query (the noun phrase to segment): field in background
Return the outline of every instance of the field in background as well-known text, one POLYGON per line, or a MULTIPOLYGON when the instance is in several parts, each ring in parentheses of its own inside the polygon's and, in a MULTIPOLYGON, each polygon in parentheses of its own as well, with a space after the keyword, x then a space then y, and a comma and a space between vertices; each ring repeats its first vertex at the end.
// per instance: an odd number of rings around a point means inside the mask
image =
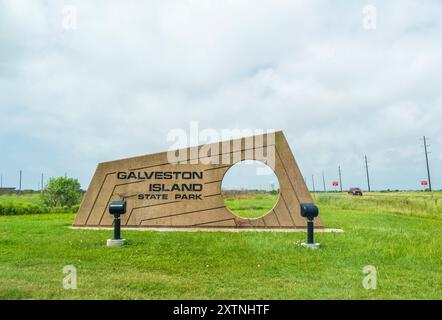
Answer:
POLYGON ((345 233, 316 233, 316 240, 323 244, 319 251, 310 251, 298 245, 305 240, 305 233, 240 232, 236 233, 210 232, 145 232, 122 230, 129 244, 122 248, 106 248, 105 241, 113 235, 110 230, 81 230, 69 228, 75 214, 37 214, 0 217, 0 299, 242 299, 442 299, 442 222, 439 204, 441 193, 428 194, 420 193, 376 194, 360 198, 339 194, 315 194, 325 227, 345 229, 345 233), (78 290, 63 290, 64 265, 73 265, 77 268, 78 290), (362 271, 366 265, 376 266, 378 273, 377 290, 365 290, 362 284, 365 275, 362 271))
MULTIPOLYGON (((340 209, 353 209, 370 212, 385 212, 410 216, 423 217, 438 219, 442 219, 442 192, 376 192, 366 193, 362 196, 355 196, 344 193, 338 193, 331 192, 327 193, 312 193, 315 203, 319 206, 325 206, 340 209)), ((278 199, 279 194, 263 193, 235 193, 231 192, 225 195, 225 204, 231 211, 242 217, 249 218, 255 218, 263 216, 273 208, 278 199)))
POLYGON ((223 192, 224 202, 227 207, 231 212, 240 217, 245 218, 258 218, 263 216, 272 210, 278 201, 279 195, 278 193, 262 192, 255 193, 255 192, 248 193, 240 192, 236 193, 232 191, 228 192, 223 192))
POLYGON ((66 213, 78 211, 79 205, 73 206, 72 208, 66 207, 61 207, 51 208, 45 205, 40 193, 38 192, 33 192, 29 193, 16 193, 6 194, 0 195, 0 216, 11 215, 35 214, 42 213, 66 213))
POLYGON ((32 193, 23 193, 19 194, 15 193, 7 194, 0 195, 0 203, 11 202, 31 203, 33 204, 40 205, 44 205, 39 192, 34 192, 32 193))
POLYGON ((423 217, 438 219, 442 219, 442 192, 438 191, 436 192, 377 192, 365 193, 362 197, 349 195, 344 193, 314 193, 313 196, 318 205, 324 205, 338 209, 354 209, 369 212, 385 212, 410 216, 423 217))

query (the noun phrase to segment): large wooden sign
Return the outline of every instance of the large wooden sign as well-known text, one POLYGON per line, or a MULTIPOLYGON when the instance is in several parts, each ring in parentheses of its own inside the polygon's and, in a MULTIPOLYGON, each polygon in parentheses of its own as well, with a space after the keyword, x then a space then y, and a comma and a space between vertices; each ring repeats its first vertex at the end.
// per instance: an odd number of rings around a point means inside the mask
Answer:
MULTIPOLYGON (((121 225, 125 227, 184 228, 270 228, 278 229, 306 228, 306 219, 300 216, 300 203, 314 203, 288 144, 282 132, 278 132, 271 134, 267 134, 227 141, 180 150, 174 153, 178 157, 171 161, 170 152, 148 155, 103 163, 99 164, 95 174, 74 222, 75 227, 111 227, 114 219, 108 212, 110 202, 123 199, 127 200, 127 213, 121 217, 121 225), (275 207, 266 216, 256 219, 244 219, 232 214, 225 206, 221 191, 222 180, 228 169, 238 162, 244 160, 259 160, 271 166, 279 180, 280 188, 280 197, 275 207)), ((319 218, 314 221, 317 227, 322 228, 322 223, 319 218)))

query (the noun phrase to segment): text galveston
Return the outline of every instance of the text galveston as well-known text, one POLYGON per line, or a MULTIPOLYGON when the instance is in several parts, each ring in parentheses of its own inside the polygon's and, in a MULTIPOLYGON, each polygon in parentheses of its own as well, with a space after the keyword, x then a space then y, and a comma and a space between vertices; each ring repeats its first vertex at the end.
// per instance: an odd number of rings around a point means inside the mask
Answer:
POLYGON ((180 179, 184 180, 203 179, 203 172, 193 171, 186 171, 182 172, 174 171, 168 171, 164 172, 158 171, 146 172, 148 171, 140 172, 136 172, 131 171, 131 172, 117 172, 117 178, 121 180, 129 180, 133 179, 138 180, 149 180, 153 179, 158 180, 180 180, 180 179))
POLYGON ((122 180, 148 180, 152 181, 159 180, 168 180, 172 181, 172 185, 164 183, 149 183, 147 189, 147 193, 142 193, 138 194, 138 200, 168 200, 172 197, 176 200, 202 200, 203 184, 191 182, 190 180, 203 180, 203 172, 199 171, 154 171, 150 172, 146 171, 131 171, 127 172, 121 171, 117 173, 117 179, 122 180), (189 181, 185 183, 175 183, 179 181, 185 182, 183 180, 189 181), (170 195, 171 192, 177 194, 170 195))

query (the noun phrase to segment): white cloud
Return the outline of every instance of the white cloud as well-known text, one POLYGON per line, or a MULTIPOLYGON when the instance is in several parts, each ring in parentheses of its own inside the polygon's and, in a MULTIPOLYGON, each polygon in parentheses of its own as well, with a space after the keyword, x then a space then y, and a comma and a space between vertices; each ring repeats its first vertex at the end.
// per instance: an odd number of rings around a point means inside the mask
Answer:
MULTIPOLYGON (((43 169, 68 167, 87 186, 96 162, 167 149, 166 132, 175 127, 187 128, 190 120, 199 120, 203 127, 226 128, 239 127, 284 129, 305 174, 318 176, 324 169, 328 176, 336 175, 338 163, 344 167, 346 185, 364 185, 362 161, 364 154, 370 155, 374 186, 378 188, 414 188, 425 173, 419 138, 425 134, 431 136, 436 187, 442 188, 442 172, 437 171, 442 141, 439 120, 442 115, 442 95, 440 90, 442 63, 442 24, 440 20, 442 5, 437 1, 374 1, 378 14, 378 29, 366 32, 362 26, 362 9, 366 2, 290 1, 222 1, 214 2, 192 1, 73 1, 67 2, 10 0, 0 3, 0 108, 4 116, 0 120, 0 134, 9 136, 7 144, 14 145, 16 136, 20 136, 20 146, 26 147, 27 138, 53 151, 41 165, 43 169), (70 31, 62 29, 62 9, 65 4, 78 6, 78 30, 70 31)), ((0 163, 5 170, 14 171, 20 166, 31 166, 4 158, 0 163)), ((21 150, 24 158, 30 156, 25 150, 21 150)))

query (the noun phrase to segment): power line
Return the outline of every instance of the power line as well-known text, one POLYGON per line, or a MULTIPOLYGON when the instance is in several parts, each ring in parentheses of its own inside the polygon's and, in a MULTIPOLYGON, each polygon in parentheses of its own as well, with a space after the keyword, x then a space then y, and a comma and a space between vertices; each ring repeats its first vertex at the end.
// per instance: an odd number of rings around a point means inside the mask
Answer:
POLYGON ((371 192, 370 180, 369 173, 368 160, 366 154, 365 156, 365 160, 366 174, 367 178, 368 192, 371 192))
POLYGON ((432 189, 430 173, 429 163, 428 154, 428 150, 427 139, 425 135, 423 138, 424 143, 424 147, 426 160, 426 164, 428 180, 429 190, 431 193, 432 189))

